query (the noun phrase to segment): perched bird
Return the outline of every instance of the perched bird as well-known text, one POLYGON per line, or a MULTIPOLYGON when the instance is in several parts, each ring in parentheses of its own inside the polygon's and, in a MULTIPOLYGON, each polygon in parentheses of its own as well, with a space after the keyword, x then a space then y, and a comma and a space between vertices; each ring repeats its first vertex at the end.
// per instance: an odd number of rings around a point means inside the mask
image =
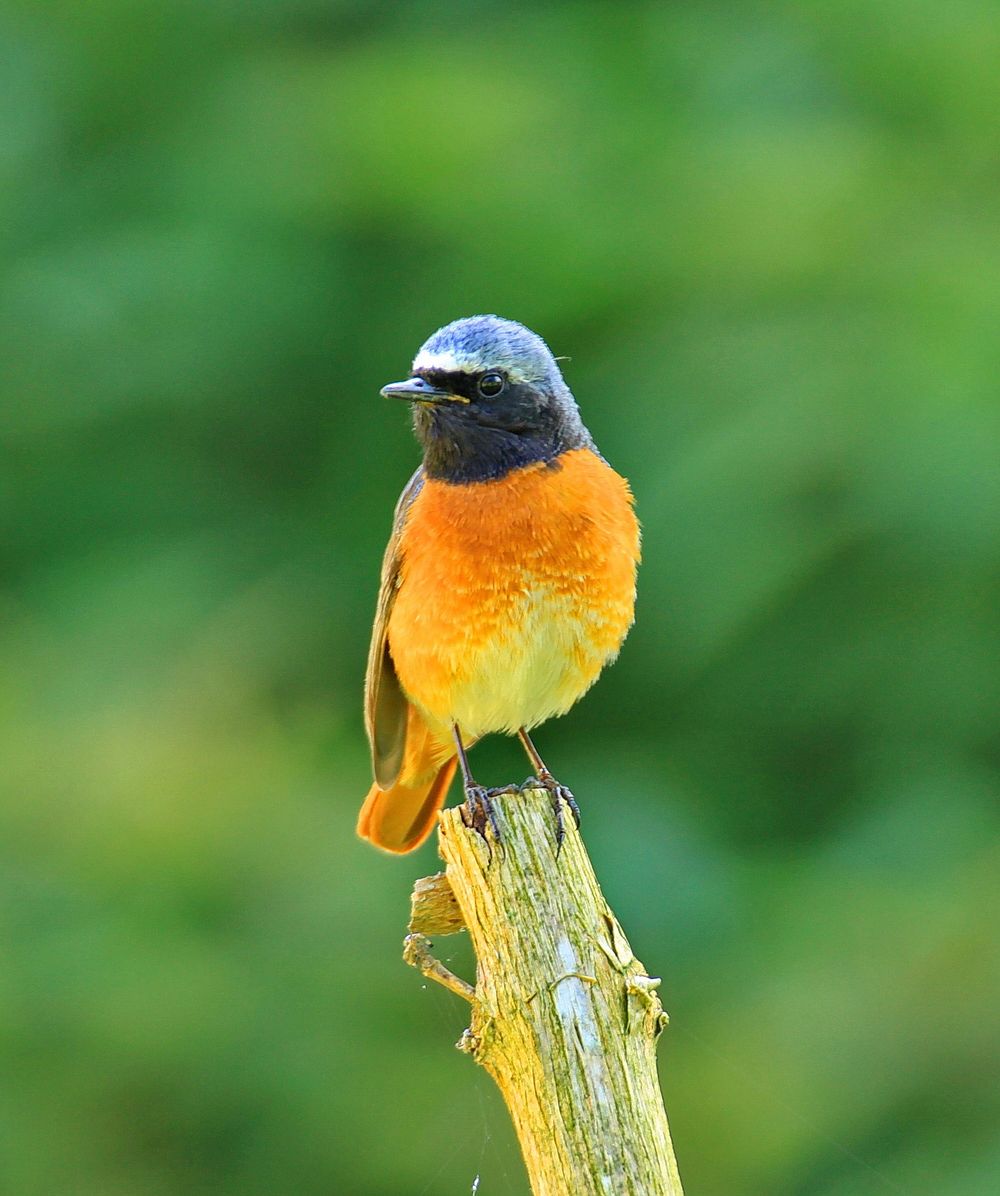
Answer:
POLYGON ((365 685, 366 724, 375 780, 359 815, 358 833, 382 849, 403 854, 417 847, 430 833, 457 765, 462 768, 468 821, 484 833, 488 821, 497 832, 489 791, 475 784, 465 750, 487 733, 518 734, 536 774, 528 783, 546 788, 552 796, 558 842, 562 840, 564 799, 579 820, 572 793, 554 779, 529 739, 529 729, 570 709, 618 652, 632 621, 640 536, 629 485, 599 454, 548 345, 524 326, 491 314, 459 319, 435 332, 417 353, 410 379, 383 387, 382 395, 409 401, 424 460, 400 496, 383 565, 365 685))

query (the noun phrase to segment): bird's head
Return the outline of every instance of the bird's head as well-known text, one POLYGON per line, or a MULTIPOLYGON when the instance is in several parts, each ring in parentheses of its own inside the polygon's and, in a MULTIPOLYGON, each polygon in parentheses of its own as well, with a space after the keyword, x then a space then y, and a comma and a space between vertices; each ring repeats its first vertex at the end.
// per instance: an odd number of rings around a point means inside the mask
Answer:
POLYGON ((413 404, 415 432, 424 449, 424 467, 428 476, 458 483, 496 479, 515 469, 539 461, 550 461, 569 449, 591 445, 591 440, 557 363, 543 339, 520 324, 489 314, 456 320, 434 333, 417 352, 409 380, 384 386, 382 395, 408 400, 413 404))

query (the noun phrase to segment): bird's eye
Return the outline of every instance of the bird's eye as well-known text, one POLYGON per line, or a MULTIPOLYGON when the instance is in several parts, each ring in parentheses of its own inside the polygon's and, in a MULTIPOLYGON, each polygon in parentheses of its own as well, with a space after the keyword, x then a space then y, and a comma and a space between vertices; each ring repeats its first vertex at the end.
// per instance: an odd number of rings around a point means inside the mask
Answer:
POLYGON ((500 372, 489 372, 482 375, 478 382, 478 387, 479 393, 485 397, 494 397, 500 393, 503 389, 505 384, 505 378, 500 372))

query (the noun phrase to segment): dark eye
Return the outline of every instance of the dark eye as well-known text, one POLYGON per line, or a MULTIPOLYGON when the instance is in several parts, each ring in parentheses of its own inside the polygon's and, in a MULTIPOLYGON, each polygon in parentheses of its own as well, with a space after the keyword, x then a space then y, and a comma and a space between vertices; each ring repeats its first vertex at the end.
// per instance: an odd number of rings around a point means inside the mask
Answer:
POLYGON ((505 378, 500 372, 489 372, 482 375, 478 382, 478 387, 479 393, 485 397, 494 397, 500 393, 503 389, 505 384, 505 378))

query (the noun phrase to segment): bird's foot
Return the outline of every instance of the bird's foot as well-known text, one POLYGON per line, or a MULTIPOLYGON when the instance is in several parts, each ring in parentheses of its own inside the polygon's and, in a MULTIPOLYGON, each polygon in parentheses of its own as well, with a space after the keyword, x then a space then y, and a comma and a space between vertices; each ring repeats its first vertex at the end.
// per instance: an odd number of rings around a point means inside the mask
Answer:
POLYGON ((500 843, 501 837, 500 830, 491 798, 495 793, 503 791, 490 790, 478 785, 473 784, 465 786, 465 807, 463 813, 463 821, 485 839, 487 823, 491 828, 496 841, 500 843))
POLYGON ((581 819, 579 806, 571 790, 557 781, 550 773, 544 772, 538 777, 529 777, 520 787, 521 791, 541 788, 549 793, 556 825, 557 856, 561 848, 565 832, 563 802, 569 807, 578 829, 581 819))
POLYGON ((522 786, 514 784, 509 784, 501 787, 494 787, 487 789, 487 793, 490 798, 499 796, 522 793, 522 786))

